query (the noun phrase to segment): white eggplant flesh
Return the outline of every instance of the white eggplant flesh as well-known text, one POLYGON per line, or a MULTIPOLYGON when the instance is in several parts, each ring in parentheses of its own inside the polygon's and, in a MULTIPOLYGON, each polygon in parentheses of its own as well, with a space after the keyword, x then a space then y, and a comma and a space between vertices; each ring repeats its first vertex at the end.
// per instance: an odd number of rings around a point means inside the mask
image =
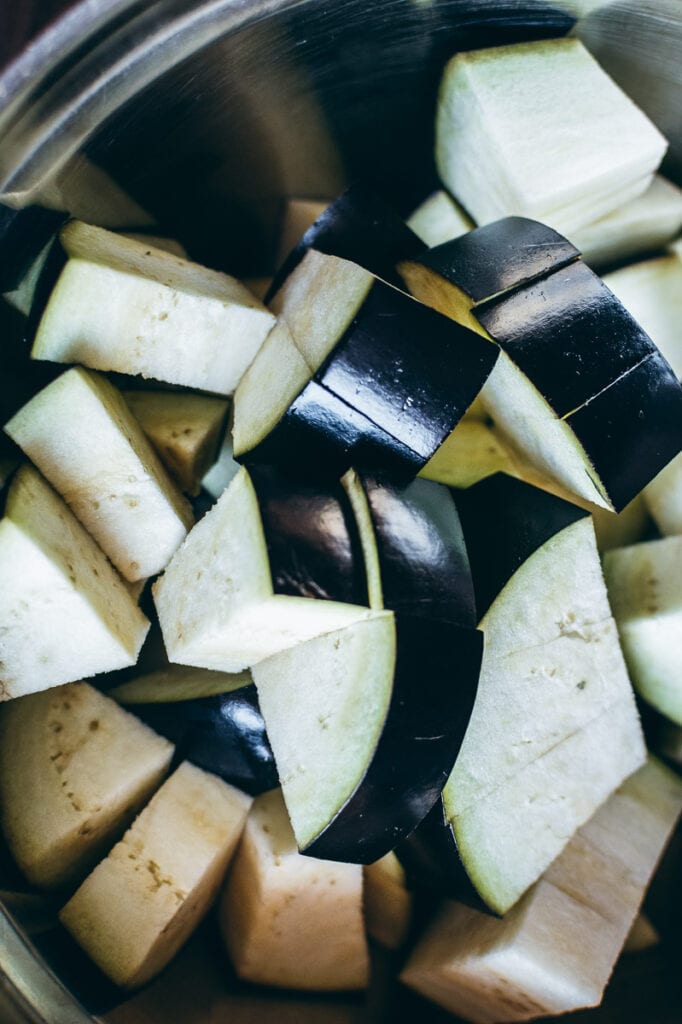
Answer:
POLYGON ((606 215, 648 188, 666 150, 666 141, 655 126, 616 85, 577 39, 552 39, 457 54, 447 66, 441 86, 437 116, 436 162, 442 182, 480 225, 510 214, 522 214, 544 222, 569 236, 584 225, 606 215), (528 144, 530 139, 542 139, 542 146, 528 144))
POLYGON ((682 453, 680 453, 648 484, 642 493, 644 501, 652 518, 661 533, 665 536, 682 534, 682 453))
POLYGON ((459 236, 474 228, 475 224, 457 202, 443 190, 438 190, 428 197, 411 215, 407 221, 408 226, 430 247, 434 247, 459 236))
POLYGON ((411 922, 413 906, 413 894, 407 889, 405 871, 395 853, 391 852, 372 864, 364 866, 364 908, 367 931, 370 937, 387 949, 399 949, 406 941, 411 922))
POLYGON ((682 536, 672 536, 606 552, 604 570, 613 612, 618 628, 625 657, 634 687, 643 698, 676 724, 682 726, 682 536))
POLYGON ((361 606, 274 594, 266 545, 256 495, 247 472, 242 468, 215 505, 193 529, 152 590, 169 659, 177 663, 228 672, 239 672, 275 654, 305 641, 370 617, 373 612, 361 606))
POLYGON ((208 911, 216 897, 242 833, 252 799, 211 774, 184 762, 158 791, 121 840, 85 880, 60 913, 61 922, 106 975, 124 989, 136 988, 153 978, 172 959, 208 911))
POLYGON ((230 957, 238 976, 247 981, 278 987, 316 991, 340 991, 366 988, 369 980, 369 962, 362 908, 363 876, 361 866, 306 858, 299 853, 280 791, 276 790, 255 799, 220 907, 220 923, 230 957))
POLYGON ((682 332, 679 327, 682 317, 682 260, 673 254, 633 264, 606 275, 603 280, 653 340, 673 369, 678 377, 682 377, 682 332))
POLYGON ((73 221, 62 230, 60 237, 69 258, 52 294, 36 334, 31 357, 59 362, 76 362, 91 368, 142 376, 230 396, 274 324, 274 316, 237 280, 119 235, 73 221))
POLYGON ((191 508, 169 477, 120 392, 100 374, 77 367, 65 372, 30 400, 5 426, 5 431, 18 444, 60 494, 122 575, 131 582, 151 577, 162 570, 184 538, 193 521, 191 508))
POLYGON ((455 1014, 478 1024, 523 1021, 598 1005, 660 857, 682 809, 682 784, 672 772, 652 758, 623 784, 572 839, 563 852, 518 905, 500 920, 458 904, 446 903, 422 939, 401 974, 402 981, 455 1014))
POLYGON ((129 391, 122 393, 126 403, 154 448, 169 474, 183 492, 195 496, 200 492, 202 479, 216 462, 228 411, 227 400, 211 396, 178 392, 129 391))
POLYGON ((201 481, 201 487, 212 497, 217 500, 221 495, 242 467, 233 459, 233 439, 231 431, 227 429, 223 441, 215 461, 201 481))
POLYGON ((456 427, 420 472, 421 477, 457 488, 466 488, 497 472, 506 472, 516 476, 516 461, 510 449, 495 430, 480 420, 465 417, 456 427))
POLYGON ((0 637, 0 699, 8 699, 105 672, 134 665, 150 625, 108 559, 59 496, 31 466, 21 467, 10 487, 4 519, 0 523, 0 621, 4 624, 0 637))
POLYGON ((135 813, 147 802, 166 774, 173 754, 173 746, 92 686, 80 681, 21 698, 0 708, 0 800, 2 828, 15 860, 29 881, 40 888, 59 888, 79 882, 130 823, 135 813))

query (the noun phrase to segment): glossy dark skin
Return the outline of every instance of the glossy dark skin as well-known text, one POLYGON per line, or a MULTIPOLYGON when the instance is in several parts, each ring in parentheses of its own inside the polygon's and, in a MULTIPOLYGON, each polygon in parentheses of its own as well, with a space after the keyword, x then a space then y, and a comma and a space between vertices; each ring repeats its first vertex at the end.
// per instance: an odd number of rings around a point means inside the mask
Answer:
POLYGON ((450 624, 397 614, 397 654, 394 687, 386 721, 372 761, 356 791, 324 831, 302 852, 318 858, 359 863, 371 863, 391 850, 418 825, 439 798, 462 742, 474 703, 483 648, 483 635, 476 630, 459 628, 450 624))
POLYGON ((258 499, 270 564, 275 593, 368 605, 367 581, 357 529, 348 498, 339 483, 331 483, 327 486, 298 483, 286 478, 271 468, 253 466, 250 473, 258 499))
POLYGON ((356 183, 334 201, 329 206, 305 233, 278 271, 266 296, 266 302, 270 301, 287 277, 299 264, 310 248, 357 263, 374 274, 397 285, 401 284, 394 267, 400 260, 409 258, 425 249, 425 244, 371 186, 365 183, 356 183))
POLYGON ((682 448, 682 388, 669 365, 657 350, 653 354, 566 420, 584 447, 603 483, 616 510, 621 511, 639 492, 682 448))
POLYGON ((38 206, 30 206, 20 210, 14 210, 0 203, 0 292, 13 291, 19 284, 35 259, 68 217, 66 213, 61 213, 38 206))
POLYGON ((190 700, 130 705, 128 709, 153 729, 173 742, 176 747, 174 764, 186 759, 254 796, 278 786, 278 776, 259 706, 255 686, 252 684, 227 693, 190 700))
POLYGON ((516 570, 538 549, 560 531, 589 514, 585 510, 522 481, 504 474, 495 474, 466 490, 454 492, 469 556, 479 621, 516 570))
POLYGON ((435 247, 420 255, 414 260, 458 287, 476 304, 553 272, 578 258, 580 252, 562 236, 552 229, 538 222, 522 217, 509 217, 481 227, 435 247))
POLYGON ((495 300, 475 312, 477 319, 529 379, 558 415, 562 417, 578 408, 656 350, 653 342, 596 274, 580 260, 505 297, 495 300))
POLYGON ((387 608, 416 617, 441 621, 475 628, 477 619, 469 562, 461 526, 451 491, 445 486, 418 479, 401 489, 373 476, 361 473, 361 482, 368 500, 378 551, 384 603, 387 608))

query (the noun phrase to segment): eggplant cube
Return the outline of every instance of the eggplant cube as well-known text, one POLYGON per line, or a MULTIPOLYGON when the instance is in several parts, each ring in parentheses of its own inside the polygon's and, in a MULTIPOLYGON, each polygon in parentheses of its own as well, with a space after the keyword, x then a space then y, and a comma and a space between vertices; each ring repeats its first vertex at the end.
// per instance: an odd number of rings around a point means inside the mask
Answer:
POLYGON ((603 280, 642 327, 646 330, 669 363, 678 377, 682 377, 682 335, 680 331, 680 323, 682 316, 682 260, 673 254, 634 264, 606 275, 603 280))
POLYGON ((107 858, 100 862, 60 912, 60 921, 109 978, 124 989, 136 988, 153 978, 175 955, 210 908, 224 878, 226 870, 239 841, 251 802, 250 798, 212 775, 184 762, 162 786, 107 858))
POLYGON ((46 888, 59 888, 79 882, 122 832, 160 784, 170 764, 174 747, 87 683, 79 682, 23 697, 0 708, 0 801, 3 831, 19 867, 33 885, 46 888))
POLYGON ((192 520, 191 509, 168 476, 119 391, 102 376, 78 367, 67 371, 40 392, 7 423, 4 430, 18 444, 65 499, 73 511, 126 579, 132 582, 150 577, 163 569, 184 538, 192 520))
POLYGON ((478 1024, 523 1021, 598 1005, 653 873, 682 809, 682 785, 674 774, 652 758, 613 795, 577 833, 544 875, 515 908, 500 921, 458 904, 446 903, 419 943, 401 976, 405 983, 452 1012, 478 1024))
POLYGON ((33 468, 23 466, 14 478, 8 495, 5 518, 0 522, 0 615, 3 626, 0 636, 0 697, 7 699, 135 664, 149 625, 114 568, 62 500, 33 468))
POLYGON ((578 39, 552 39, 457 54, 448 64, 441 84, 436 127, 436 161, 442 182, 481 225, 512 213, 537 218, 568 234, 614 210, 647 189, 666 150, 666 141, 657 129, 606 74, 578 39))
POLYGON ((69 259, 57 283, 38 328, 32 352, 32 358, 71 363, 76 362, 92 368, 143 376, 226 395, 231 394, 274 323, 274 318, 241 283, 228 276, 181 259, 173 255, 113 233, 73 221, 60 233, 61 241, 69 259))
POLYGON ((368 984, 369 962, 362 911, 362 869, 357 865, 324 862, 303 857, 297 849, 280 790, 257 797, 254 802, 220 907, 220 920, 228 951, 238 975, 245 980, 273 986, 318 991, 339 991, 365 988, 368 984))
POLYGON ((682 453, 680 453, 647 485, 643 492, 643 498, 651 516, 659 530, 664 536, 682 534, 682 453))
POLYGON ((409 217, 407 224, 429 247, 434 247, 468 232, 475 227, 474 223, 461 207, 444 191, 440 190, 430 195, 409 217))

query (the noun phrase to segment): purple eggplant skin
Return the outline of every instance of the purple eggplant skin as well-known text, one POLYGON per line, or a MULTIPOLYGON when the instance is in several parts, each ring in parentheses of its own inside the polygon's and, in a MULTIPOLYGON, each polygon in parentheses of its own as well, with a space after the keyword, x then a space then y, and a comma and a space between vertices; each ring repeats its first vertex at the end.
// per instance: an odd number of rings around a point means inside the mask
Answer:
POLYGON ((532 554, 563 529, 589 514, 586 510, 513 477, 499 472, 465 490, 454 491, 470 563, 479 621, 516 571, 532 554))
POLYGON ((579 250, 560 234, 542 223, 519 216, 510 216, 475 229, 457 238, 430 249, 416 257, 413 262, 420 264, 458 287, 477 304, 545 276, 577 260, 580 255, 579 250))
POLYGON ((492 370, 498 355, 497 348, 485 339, 417 301, 403 292, 376 279, 358 313, 314 378, 324 387, 415 453, 426 463, 440 446, 472 403, 492 370))
POLYGON ((42 318, 53 290, 67 262, 67 257, 58 237, 55 237, 37 281, 24 331, 24 342, 28 349, 32 346, 42 318))
POLYGON ((402 489, 375 476, 361 473, 360 480, 368 501, 378 552, 384 604, 388 609, 415 617, 447 622, 464 627, 475 628, 477 622, 475 600, 468 555, 460 522, 452 491, 443 485, 418 478, 402 489))
POLYGON ((237 458, 250 469, 259 464, 274 465, 293 479, 326 481, 337 480, 353 465, 375 470, 382 470, 392 479, 406 482, 415 477, 423 465, 423 460, 413 451, 379 428, 368 419, 312 379, 300 393, 268 436, 254 448, 237 458))
POLYGON ((682 450, 682 386, 661 354, 656 350, 651 355, 590 401, 566 420, 580 441, 600 477, 616 511, 620 511, 682 450))
POLYGON ((151 728, 175 744, 174 765, 186 759, 252 795, 257 795, 279 785, 274 758, 260 710, 255 686, 251 684, 233 691, 189 700, 128 705, 127 709, 151 728))
POLYGON ((35 205, 16 210, 0 203, 0 292, 12 291, 18 287, 33 262, 70 215, 56 211, 35 205))
POLYGON ((410 258, 426 248, 425 244, 405 223, 402 219, 369 184, 358 182, 334 200, 306 232, 278 270, 264 300, 269 303, 289 276, 311 248, 326 254, 336 256, 358 264, 376 275, 400 287, 400 280, 394 268, 400 260, 410 258))
POLYGON ((484 902, 470 880, 460 859, 452 826, 445 818, 442 800, 439 799, 417 829, 399 843, 395 852, 405 870, 408 887, 416 891, 436 893, 440 898, 452 899, 490 916, 498 917, 484 902))
POLYGON ((492 301, 476 311, 476 318, 543 396, 558 416, 563 417, 580 407, 657 350, 654 343, 597 275, 583 261, 577 261, 511 294, 492 301))
POLYGON ((327 485, 298 483, 284 477, 273 468, 256 466, 250 472, 259 505, 275 593, 365 605, 369 603, 367 581, 360 539, 349 499, 340 484, 331 482, 327 485))
POLYGON ((322 833, 302 853, 322 859, 368 864, 394 849, 401 840, 415 829, 439 799, 463 740, 475 699, 483 648, 483 636, 479 631, 442 622, 404 615, 396 615, 397 653, 393 693, 384 725, 373 759, 355 791, 322 833))

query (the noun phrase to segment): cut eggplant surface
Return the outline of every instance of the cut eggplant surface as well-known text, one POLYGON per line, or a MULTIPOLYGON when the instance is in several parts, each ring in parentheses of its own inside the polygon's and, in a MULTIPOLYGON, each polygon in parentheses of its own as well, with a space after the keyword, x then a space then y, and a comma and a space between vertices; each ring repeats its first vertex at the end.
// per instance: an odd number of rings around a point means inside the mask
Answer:
POLYGON ((79 682, 24 697, 3 706, 0 715, 0 798, 2 828, 14 858, 29 882, 41 888, 59 888, 79 882, 123 831, 161 783, 173 755, 173 746, 88 684, 79 682))
POLYGON ((363 874, 359 865, 322 862, 302 857, 297 849, 280 790, 257 797, 253 804, 219 909, 220 924, 230 958, 239 977, 247 981, 273 986, 314 991, 340 991, 366 988, 369 980, 369 959, 363 919, 363 874))
POLYGON ((228 406, 227 400, 211 396, 178 392, 126 391, 122 393, 126 403, 154 448, 169 474, 185 494, 198 495, 204 477, 216 461, 227 418, 228 406))
POLYGON ((398 949, 404 944, 410 928, 413 905, 413 897, 407 887, 405 872, 395 853, 391 852, 372 864, 365 866, 363 871, 364 885, 364 907, 367 931, 370 937, 388 949, 398 949))
POLYGON ((614 210, 647 189, 667 147, 662 134, 608 76, 577 39, 553 39, 459 53, 448 63, 441 83, 436 126, 436 162, 441 180, 454 197, 462 203, 478 224, 486 224, 510 213, 535 217, 568 234, 614 210))
POLYGON ((679 326, 682 315, 682 260, 679 256, 670 254, 631 265, 606 275, 604 281, 633 316, 649 334, 672 367, 678 377, 682 377, 682 339, 679 326))
POLYGON ((209 909, 218 892, 242 832, 251 801, 245 794, 190 764, 183 763, 162 786, 109 855, 99 863, 60 912, 60 920, 96 964, 113 982, 126 989, 136 988, 153 978, 175 955, 209 909))
MULTIPOLYGON (((656 175, 648 189, 639 196, 612 213, 575 231, 571 237, 586 262, 595 269, 611 266, 640 254, 655 252, 676 236, 682 228, 682 190, 662 176, 656 175)), ((640 319, 635 312, 635 319, 640 319)))
POLYGON ((459 505, 477 595, 485 648, 476 701, 462 747, 443 793, 445 815, 451 823, 462 863, 484 902, 495 912, 504 914, 541 873, 610 792, 643 762, 644 746, 634 700, 607 599, 591 520, 579 509, 519 481, 492 478, 461 494, 459 505), (484 554, 483 535, 490 544, 484 554))
POLYGON ((454 497, 446 487, 424 480, 416 480, 403 488, 398 488, 368 474, 360 474, 360 482, 366 494, 378 551, 384 607, 411 617, 449 622, 462 627, 476 628, 477 618, 469 561, 454 497))
POLYGON ((78 362, 91 368, 144 376, 226 395, 231 394, 274 323, 272 315, 235 279, 116 234, 72 221, 59 235, 69 259, 53 291, 38 328, 32 350, 33 358, 62 362, 78 362))
POLYGON ((395 284, 400 284, 394 268, 400 260, 409 258, 425 248, 425 244, 371 186, 357 182, 329 205, 308 229, 275 275, 266 298, 269 303, 310 249, 345 259, 360 265, 378 277, 395 284))
POLYGON ((68 214, 38 206, 31 206, 16 210, 0 203, 0 293, 9 292, 19 287, 23 279, 40 253, 52 239, 60 227, 68 218, 68 214))
POLYGON ((682 453, 680 453, 643 489, 643 499, 660 532, 665 536, 682 534, 682 453))
POLYGON ((349 499, 340 484, 326 486, 300 483, 288 479, 270 467, 252 466, 250 475, 257 497, 263 526, 275 593, 368 605, 368 587, 360 539, 349 499))
POLYGON ((176 760, 187 760, 251 794, 267 791, 278 785, 277 771, 258 702, 256 690, 249 673, 230 674, 172 665, 167 668, 138 677, 111 690, 108 695, 128 708, 150 727, 173 742, 176 748, 176 760))
POLYGON ((470 406, 491 370, 498 353, 486 342, 360 268, 344 260, 310 251, 276 296, 274 307, 283 321, 249 369, 235 397, 234 454, 246 461, 275 461, 275 455, 289 452, 289 461, 314 462, 304 446, 307 429, 311 446, 327 446, 343 471, 369 457, 369 447, 377 446, 372 465, 378 469, 396 455, 418 465, 428 460, 470 406))
POLYGON ((610 599, 633 686, 643 698, 678 725, 682 725, 682 565, 682 536, 674 536, 638 544, 608 552, 604 560, 604 570, 610 599))
POLYGON ((202 479, 201 484, 202 491, 208 494, 214 501, 219 498, 241 467, 233 458, 233 442, 231 430, 229 428, 226 432, 215 462, 202 479))
POLYGON ((274 593, 265 537, 261 521, 257 496, 247 471, 242 469, 215 505, 192 530, 152 590, 169 659, 177 663, 229 672, 239 672, 263 659, 312 638, 373 616, 367 607, 334 601, 323 601, 274 593))
POLYGON ((405 223, 430 247, 434 247, 452 239, 459 237, 475 227, 474 223, 461 207, 445 191, 439 190, 430 195, 411 215, 405 223))
POLYGON ((5 425, 5 431, 18 444, 69 504, 72 510, 127 580, 134 581, 148 578, 162 570, 184 538, 193 520, 190 505, 171 481, 120 392, 101 375, 77 367, 67 371, 40 392, 5 425))
POLYGON ((422 478, 457 488, 467 488, 484 479, 499 472, 516 473, 516 462, 509 448, 494 429, 483 422, 467 417, 461 421, 419 473, 422 478))
POLYGON ((413 618, 384 612, 369 622, 359 623, 292 649, 254 667, 253 675, 291 820, 300 850, 323 859, 370 863, 394 848, 399 839, 416 827, 438 798, 462 740, 475 694, 482 644, 481 634, 446 623, 413 618), (428 650, 429 672, 425 679, 423 671, 424 650, 428 650))
POLYGON ((402 973, 402 981, 457 1015, 481 1024, 530 1020, 598 1004, 636 915, 649 882, 682 810, 682 785, 672 772, 652 759, 622 785, 570 841, 562 853, 516 907, 500 921, 458 904, 446 903, 423 936, 402 973))
POLYGON ((8 494, 4 518, 0 523, 0 620, 4 625, 0 641, 0 699, 6 699, 135 664, 150 624, 135 603, 115 569, 62 500, 32 467, 24 466, 15 474, 8 494))

